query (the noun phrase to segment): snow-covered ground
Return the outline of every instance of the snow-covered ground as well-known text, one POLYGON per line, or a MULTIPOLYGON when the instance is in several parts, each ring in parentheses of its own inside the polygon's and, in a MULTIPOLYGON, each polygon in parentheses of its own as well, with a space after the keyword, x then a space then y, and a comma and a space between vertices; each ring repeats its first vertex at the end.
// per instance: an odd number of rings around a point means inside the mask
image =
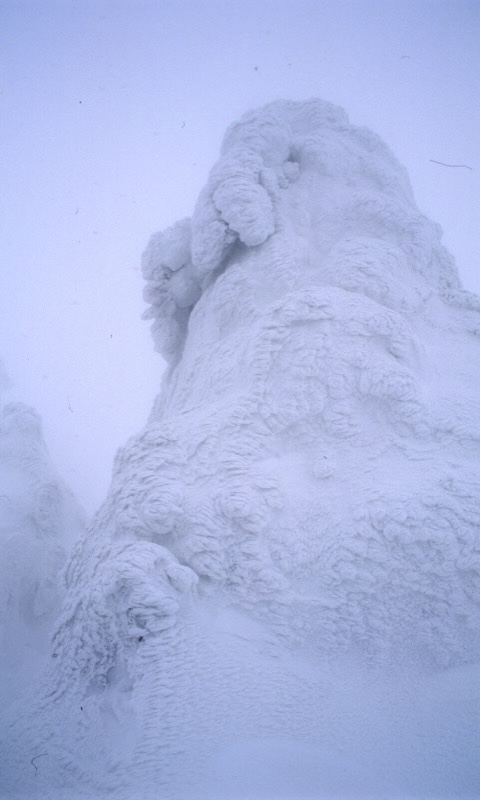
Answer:
POLYGON ((416 209, 407 175, 386 146, 370 131, 351 125, 342 109, 313 99, 306 102, 278 102, 247 114, 227 131, 219 158, 190 218, 151 238, 143 262, 155 345, 169 361, 169 369, 145 429, 118 452, 108 497, 77 544, 66 572, 66 588, 46 667, 31 689, 11 703, 3 723, 4 796, 50 798, 219 798, 479 797, 480 500, 479 496, 480 300, 462 290, 452 257, 441 244, 439 229, 416 209))

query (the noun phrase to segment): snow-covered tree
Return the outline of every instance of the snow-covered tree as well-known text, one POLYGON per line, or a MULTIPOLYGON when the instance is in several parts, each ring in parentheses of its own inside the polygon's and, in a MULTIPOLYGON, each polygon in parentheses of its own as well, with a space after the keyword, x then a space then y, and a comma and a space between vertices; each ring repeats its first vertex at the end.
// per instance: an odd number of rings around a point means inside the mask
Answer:
POLYGON ((479 713, 472 688, 480 646, 479 300, 462 290, 453 260, 441 243, 441 230, 417 210, 407 175, 386 146, 371 131, 351 125, 342 109, 318 100, 275 103, 249 113, 227 131, 221 153, 191 217, 152 237, 142 261, 156 347, 170 360, 170 368, 145 429, 118 453, 108 496, 76 549, 67 573, 67 593, 54 638, 51 663, 11 727, 6 757, 8 781, 40 796, 140 798, 256 797, 398 796, 472 793, 480 785, 474 735, 479 713), (37 752, 46 753, 36 771, 27 766, 37 752))
POLYGON ((48 637, 60 608, 63 591, 62 573, 69 550, 85 524, 84 515, 70 491, 59 477, 52 464, 43 438, 40 418, 35 410, 19 402, 11 402, 0 408, 0 648, 2 653, 0 686, 2 706, 9 704, 17 691, 30 681, 50 648, 48 637))

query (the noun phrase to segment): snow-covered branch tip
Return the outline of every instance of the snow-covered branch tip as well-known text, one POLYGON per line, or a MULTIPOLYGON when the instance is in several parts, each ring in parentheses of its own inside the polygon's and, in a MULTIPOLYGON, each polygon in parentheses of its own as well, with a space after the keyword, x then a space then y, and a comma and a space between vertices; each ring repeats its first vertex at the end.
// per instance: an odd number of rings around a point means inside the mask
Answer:
POLYGON ((432 159, 430 159, 430 162, 433 163, 447 167, 456 168, 465 168, 473 172, 473 168, 468 165, 460 164, 449 164, 432 159))
POLYGON ((35 763, 36 760, 42 757, 50 755, 47 753, 42 753, 32 758, 30 761, 35 770, 35 774, 36 776, 38 772, 38 768, 36 764, 35 763))

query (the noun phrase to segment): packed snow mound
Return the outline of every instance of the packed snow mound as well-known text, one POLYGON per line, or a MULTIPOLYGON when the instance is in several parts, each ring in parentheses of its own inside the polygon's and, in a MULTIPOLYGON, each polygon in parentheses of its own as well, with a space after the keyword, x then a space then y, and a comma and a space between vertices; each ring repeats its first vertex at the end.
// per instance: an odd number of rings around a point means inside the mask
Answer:
POLYGON ((2 678, 1 682, 2 702, 6 704, 32 675, 32 668, 48 649, 48 634, 60 609, 62 590, 61 572, 65 564, 68 551, 84 526, 83 513, 70 492, 57 475, 51 463, 43 438, 40 418, 35 410, 21 403, 13 402, 4 406, 0 413, 0 645, 2 655, 2 678))
POLYGON ((29 701, 29 720, 14 723, 6 762, 14 786, 34 751, 49 753, 24 789, 48 797, 71 788, 75 795, 155 798, 272 797, 279 789, 258 781, 238 783, 238 770, 248 771, 258 752, 277 770, 286 748, 300 764, 286 797, 475 795, 480 785, 476 744, 479 708, 472 693, 480 650, 479 301, 461 289, 453 260, 440 242, 440 229, 417 210, 405 171, 376 135, 350 124, 342 109, 314 99, 305 103, 278 102, 246 115, 227 131, 221 154, 191 218, 152 238, 142 261, 157 347, 170 359, 170 368, 145 429, 118 452, 109 494, 72 558, 67 574, 67 594, 55 634, 51 664, 29 701))

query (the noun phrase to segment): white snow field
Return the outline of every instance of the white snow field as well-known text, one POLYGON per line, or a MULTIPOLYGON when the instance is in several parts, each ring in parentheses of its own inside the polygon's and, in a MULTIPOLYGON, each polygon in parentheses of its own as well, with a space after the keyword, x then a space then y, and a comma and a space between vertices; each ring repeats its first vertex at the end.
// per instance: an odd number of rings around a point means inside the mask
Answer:
POLYGON ((441 244, 441 230, 417 210, 405 171, 375 134, 351 124, 342 109, 317 99, 302 103, 279 101, 247 114, 226 133, 220 157, 191 217, 152 237, 142 260, 155 344, 171 363, 146 427, 119 451, 108 496, 76 547, 66 573, 66 588, 45 671, 8 707, 2 725, 2 798, 153 800, 261 800, 480 797, 480 341, 480 300, 461 289, 453 259, 441 244))

